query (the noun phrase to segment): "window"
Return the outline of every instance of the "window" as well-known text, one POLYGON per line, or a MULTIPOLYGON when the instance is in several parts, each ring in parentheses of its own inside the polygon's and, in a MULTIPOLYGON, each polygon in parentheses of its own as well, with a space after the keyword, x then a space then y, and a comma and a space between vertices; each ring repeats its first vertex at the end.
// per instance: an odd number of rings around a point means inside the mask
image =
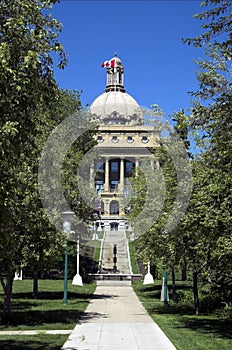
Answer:
POLYGON ((97 139, 98 142, 103 142, 103 137, 102 136, 98 136, 97 139))
POLYGON ((97 161, 96 166, 96 170, 100 170, 104 171, 104 162, 102 161, 97 161))
POLYGON ((127 138, 127 142, 131 143, 132 141, 133 143, 133 137, 132 136, 128 136, 127 138))
POLYGON ((114 215, 118 215, 119 213, 119 205, 118 201, 113 200, 113 201, 110 202, 110 214, 114 215))
POLYGON ((111 161, 111 172, 118 172, 119 170, 119 166, 118 161, 111 161))
POLYGON ((119 141, 117 136, 113 136, 112 138, 112 142, 117 143, 119 141))
POLYGON ((134 163, 130 161, 126 161, 125 164, 125 177, 131 177, 133 173, 134 167, 134 163))
POLYGON ((110 191, 113 192, 117 190, 118 188, 118 181, 112 180, 110 183, 110 191))
POLYGON ((100 195, 103 190, 104 184, 103 186, 103 181, 101 180, 97 180, 95 184, 96 192, 100 195))
POLYGON ((148 141, 148 140, 147 136, 143 136, 141 140, 142 140, 143 143, 147 143, 148 141))

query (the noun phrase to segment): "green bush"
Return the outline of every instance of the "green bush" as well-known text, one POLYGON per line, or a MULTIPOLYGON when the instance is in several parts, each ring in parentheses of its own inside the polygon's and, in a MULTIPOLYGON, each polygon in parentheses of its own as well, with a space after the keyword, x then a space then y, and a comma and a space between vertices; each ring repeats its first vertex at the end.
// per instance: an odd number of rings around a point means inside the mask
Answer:
POLYGON ((218 294, 205 294, 207 295, 200 296, 200 312, 203 313, 209 314, 214 312, 216 309, 220 309, 223 308, 222 300, 220 295, 218 294))
POLYGON ((176 293, 175 297, 175 301, 182 304, 182 305, 189 306, 193 306, 193 295, 192 291, 186 290, 182 291, 180 291, 176 293))
POLYGON ((220 309, 215 310, 215 313, 219 318, 224 319, 231 319, 232 321, 232 305, 230 304, 224 304, 224 307, 220 309))

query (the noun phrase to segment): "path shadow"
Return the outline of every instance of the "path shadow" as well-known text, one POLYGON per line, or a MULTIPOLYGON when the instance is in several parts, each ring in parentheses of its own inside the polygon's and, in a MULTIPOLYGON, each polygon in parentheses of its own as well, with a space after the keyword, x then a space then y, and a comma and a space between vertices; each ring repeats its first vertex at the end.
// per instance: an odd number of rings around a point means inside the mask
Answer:
POLYGON ((81 317, 80 322, 83 323, 94 318, 97 319, 107 319, 109 318, 106 314, 102 313, 92 312, 85 312, 81 317))
MULTIPOLYGON (((34 300, 62 300, 64 295, 65 294, 61 291, 62 292, 39 292, 37 298, 34 300)), ((74 292, 68 292, 68 298, 71 299, 87 299, 91 296, 89 294, 74 292)), ((32 293, 14 293, 12 299, 12 300, 23 299, 33 299, 33 297, 32 293)))
MULTIPOLYGON (((15 311, 11 312, 10 325, 14 327, 21 326, 26 326, 29 330, 31 326, 32 327, 37 327, 42 326, 45 324, 50 325, 59 323, 68 324, 77 323, 80 319, 84 312, 85 311, 57 309, 55 310, 37 310, 15 311)), ((4 325, 4 319, 3 322, 4 325)))
MULTIPOLYGON (((58 350, 61 349, 56 346, 57 345, 52 345, 49 341, 47 342, 45 341, 43 342, 29 338, 28 337, 28 341, 18 340, 20 339, 12 340, 14 339, 5 340, 1 340, 0 338, 0 349, 3 350, 33 350, 31 349, 42 350, 46 349, 49 350, 58 350)), ((65 337, 64 340, 65 342, 65 337)))
POLYGON ((92 299, 108 299, 112 298, 117 297, 117 295, 113 295, 99 294, 93 294, 91 298, 92 299))

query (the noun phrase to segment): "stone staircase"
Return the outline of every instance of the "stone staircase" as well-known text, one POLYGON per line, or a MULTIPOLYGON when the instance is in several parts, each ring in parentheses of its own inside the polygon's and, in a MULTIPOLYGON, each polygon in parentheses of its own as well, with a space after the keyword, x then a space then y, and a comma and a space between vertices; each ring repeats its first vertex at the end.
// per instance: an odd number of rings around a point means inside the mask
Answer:
POLYGON ((104 236, 102 243, 101 253, 100 260, 101 264, 101 268, 98 274, 92 275, 92 278, 97 281, 97 285, 105 285, 130 286, 132 279, 132 273, 130 259, 128 243, 126 236, 125 231, 105 231, 104 236), (117 250, 117 255, 116 253, 117 261, 115 265, 114 258, 114 248, 116 244, 117 250), (114 268, 116 265, 116 271, 114 268))
POLYGON ((92 281, 96 281, 97 285, 105 285, 130 286, 133 281, 137 280, 141 280, 142 276, 141 274, 132 274, 129 250, 128 241, 126 237, 125 231, 105 231, 101 246, 101 250, 99 266, 99 270, 97 274, 89 274, 92 281), (117 249, 117 253, 116 255, 117 259, 116 266, 114 260, 114 248, 116 244, 117 249))
POLYGON ((104 236, 104 240, 102 245, 101 258, 102 263, 101 268, 101 273, 114 273, 127 274, 131 274, 131 269, 130 258, 129 253, 128 242, 126 238, 125 231, 106 231, 104 236), (116 254, 117 259, 116 266, 118 270, 114 271, 114 246, 118 247, 117 248, 117 256, 116 254))

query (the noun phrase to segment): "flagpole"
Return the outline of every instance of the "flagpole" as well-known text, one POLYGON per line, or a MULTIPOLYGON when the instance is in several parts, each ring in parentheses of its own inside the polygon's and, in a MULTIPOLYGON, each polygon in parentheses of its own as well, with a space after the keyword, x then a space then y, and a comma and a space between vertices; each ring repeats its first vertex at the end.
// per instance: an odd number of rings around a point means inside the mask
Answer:
POLYGON ((114 65, 113 69, 114 79, 115 77, 114 82, 114 91, 116 91, 116 83, 117 79, 116 72, 116 63, 115 65, 116 62, 114 58, 114 65))

